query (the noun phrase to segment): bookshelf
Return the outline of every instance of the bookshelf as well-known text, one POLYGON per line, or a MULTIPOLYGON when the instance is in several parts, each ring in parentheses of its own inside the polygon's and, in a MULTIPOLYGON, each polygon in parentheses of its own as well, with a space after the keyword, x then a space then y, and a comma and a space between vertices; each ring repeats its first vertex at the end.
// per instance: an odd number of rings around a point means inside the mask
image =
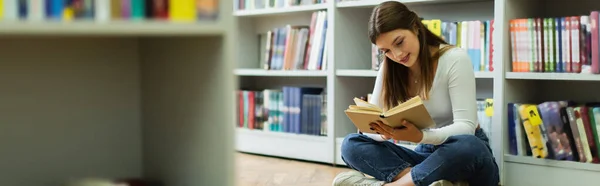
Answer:
POLYGON ((140 178, 161 182, 165 185, 181 186, 196 185, 233 185, 234 139, 227 136, 233 136, 235 131, 231 125, 218 125, 234 121, 226 113, 233 108, 233 93, 237 81, 231 73, 237 57, 231 53, 236 37, 231 30, 235 30, 236 20, 231 11, 232 1, 218 1, 219 17, 215 20, 183 22, 159 21, 110 21, 80 20, 69 22, 53 20, 0 20, 0 75, 3 86, 0 110, 5 113, 0 120, 2 164, 0 180, 7 185, 35 186, 40 185, 64 185, 71 179, 92 177, 113 179, 128 178, 140 178))
MULTIPOLYGON (((494 109, 501 109, 504 117, 498 117, 494 122, 502 125, 502 134, 505 138, 501 147, 504 153, 504 185, 583 185, 593 181, 600 172, 600 164, 565 160, 534 158, 527 154, 512 141, 519 138, 508 136, 513 132, 519 133, 512 126, 509 117, 511 107, 508 103, 527 103, 540 105, 545 102, 553 101, 572 100, 577 105, 569 105, 577 112, 576 108, 586 109, 581 104, 600 101, 596 93, 600 75, 586 70, 579 72, 563 72, 569 70, 558 65, 546 65, 548 61, 557 61, 557 58, 546 58, 555 55, 561 57, 568 52, 582 52, 567 60, 558 58, 562 62, 581 62, 581 66, 574 69, 585 69, 585 65, 591 65, 591 51, 598 52, 598 48, 590 45, 572 45, 568 47, 564 40, 557 45, 544 45, 540 47, 529 45, 519 45, 545 49, 541 52, 529 52, 515 51, 511 41, 511 26, 516 25, 510 21, 527 18, 550 18, 575 17, 579 24, 582 20, 580 16, 588 16, 600 6, 599 2, 589 1, 576 1, 567 9, 563 8, 566 2, 562 1, 527 1, 508 0, 496 3, 496 9, 499 13, 496 19, 502 19, 502 33, 495 36, 503 39, 502 48, 498 48, 502 55, 498 55, 503 62, 504 73, 501 96, 501 100, 494 100, 503 104, 496 104, 494 109), (533 65, 524 68, 519 64, 524 61, 519 56, 532 56, 542 53, 542 60, 531 59, 533 65), (546 69, 542 71, 536 70, 535 65, 538 60, 546 69)), ((545 25, 555 32, 544 32, 543 39, 543 45, 555 40, 546 40, 551 33, 555 38, 557 33, 555 27, 546 22, 545 25)), ((581 41, 580 39, 591 36, 578 36, 561 37, 561 39, 567 38, 573 41, 581 41)), ((547 126, 548 122, 544 119, 544 127, 550 132, 554 132, 555 128, 547 126)), ((580 114, 579 116, 587 118, 595 118, 589 114, 580 114)), ((581 27, 568 33, 576 33, 582 31, 581 27)), ((591 135, 589 139, 598 139, 598 136, 591 135)), ((573 137, 567 137, 568 141, 573 141, 573 137)), ((568 148, 578 152, 578 148, 568 148)), ((587 129, 578 131, 588 133, 587 129)), ((548 141, 553 141, 554 137, 550 137, 548 141)), ((565 127, 572 128, 568 123, 565 127)), ((594 108, 592 104, 587 108, 594 108)), ((569 136, 574 133, 564 134, 569 136)))
MULTIPOLYGON (((350 133, 354 133, 356 129, 342 112, 352 101, 353 97, 365 96, 372 91, 377 71, 371 68, 371 45, 368 40, 366 26, 371 9, 377 4, 384 1, 351 1, 345 2, 327 1, 320 4, 310 4, 262 8, 262 1, 256 0, 248 3, 250 7, 234 7, 234 14, 239 19, 238 26, 239 42, 236 53, 248 60, 239 60, 237 69, 233 73, 239 78, 239 90, 259 92, 265 89, 280 89, 285 86, 315 86, 322 87, 326 93, 322 98, 326 103, 323 108, 326 116, 325 123, 326 132, 318 137, 290 132, 275 131, 237 122, 236 150, 237 151, 341 165, 345 164, 339 157, 339 147, 344 136, 350 133), (310 25, 313 12, 326 11, 327 18, 326 43, 323 52, 323 59, 327 63, 323 68, 310 70, 293 68, 288 70, 267 69, 265 63, 266 43, 264 34, 271 30, 289 25, 310 25), (361 27, 358 23, 363 23, 361 27)), ((446 18, 451 21, 492 20, 494 8, 493 1, 421 1, 408 1, 409 5, 427 19, 446 18), (453 11, 447 10, 449 5, 453 11)), ((481 70, 476 73, 478 94, 478 98, 493 98, 494 92, 493 84, 497 71, 481 70)), ((250 103, 238 103, 238 107, 245 104, 245 109, 251 108, 250 103)), ((239 108, 233 112, 242 113, 239 108)), ((243 100, 248 98, 238 97, 243 100)))

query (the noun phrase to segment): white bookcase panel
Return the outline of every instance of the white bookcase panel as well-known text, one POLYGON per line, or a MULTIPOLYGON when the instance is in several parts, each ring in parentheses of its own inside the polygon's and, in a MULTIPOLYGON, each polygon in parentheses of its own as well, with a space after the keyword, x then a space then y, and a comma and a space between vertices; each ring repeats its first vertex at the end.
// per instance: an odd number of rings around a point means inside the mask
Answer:
POLYGON ((551 186, 574 185, 589 185, 594 183, 600 171, 600 164, 559 161, 538 159, 527 157, 511 156, 505 156, 505 174, 506 179, 504 185, 519 186, 540 185, 551 186))
POLYGON ((236 147, 238 151, 259 154, 289 158, 305 160, 325 163, 329 163, 333 162, 333 154, 332 144, 328 137, 304 135, 279 132, 268 132, 255 130, 243 129, 239 128, 236 133, 236 147))

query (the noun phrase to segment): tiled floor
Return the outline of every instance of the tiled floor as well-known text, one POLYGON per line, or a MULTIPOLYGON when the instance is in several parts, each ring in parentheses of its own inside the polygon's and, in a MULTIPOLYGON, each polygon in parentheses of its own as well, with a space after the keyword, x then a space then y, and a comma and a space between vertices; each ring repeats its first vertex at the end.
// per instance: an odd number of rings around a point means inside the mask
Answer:
POLYGON ((337 167, 327 164, 323 164, 308 162, 290 160, 242 153, 237 153, 236 159, 237 175, 237 186, 269 186, 273 185, 292 186, 329 186, 337 173, 349 170, 345 167, 337 166, 337 167))

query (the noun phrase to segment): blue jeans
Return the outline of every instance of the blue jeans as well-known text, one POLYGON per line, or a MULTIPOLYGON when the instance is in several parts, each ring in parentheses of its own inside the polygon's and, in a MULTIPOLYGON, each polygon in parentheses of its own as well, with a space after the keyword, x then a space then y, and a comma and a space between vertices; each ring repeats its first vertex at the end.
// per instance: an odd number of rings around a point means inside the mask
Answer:
POLYGON ((481 129, 477 129, 474 135, 461 135, 449 137, 442 145, 419 144, 414 151, 405 147, 399 146, 389 141, 378 142, 362 134, 353 133, 347 136, 342 143, 341 152, 342 159, 351 168, 374 177, 379 180, 390 182, 403 170, 409 167, 412 167, 410 174, 416 186, 427 186, 436 181, 440 180, 468 182, 470 186, 498 186, 499 182, 499 171, 491 150, 488 143, 488 138, 481 129))

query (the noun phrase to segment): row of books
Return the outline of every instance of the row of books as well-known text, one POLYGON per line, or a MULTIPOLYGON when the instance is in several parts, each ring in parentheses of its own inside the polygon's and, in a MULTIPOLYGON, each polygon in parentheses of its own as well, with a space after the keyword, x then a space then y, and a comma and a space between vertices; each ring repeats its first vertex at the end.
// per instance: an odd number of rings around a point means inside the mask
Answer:
MULTIPOLYGON (((484 132, 487 136, 491 145, 492 141, 491 140, 493 135, 492 130, 492 119, 494 111, 493 108, 493 99, 489 98, 481 98, 476 100, 477 108, 477 117, 478 115, 477 121, 480 127, 484 132)), ((358 97, 358 98, 364 101, 368 102, 372 99, 372 94, 369 94, 358 97)), ((397 144, 414 145, 416 145, 416 143, 394 140, 390 140, 397 144)))
MULTIPOLYGON (((480 20, 453 22, 448 22, 437 19, 427 20, 423 19, 422 22, 427 28, 435 34, 441 37, 450 44, 466 49, 473 65, 474 71, 489 72, 493 71, 493 41, 492 37, 494 29, 493 25, 494 21, 490 20, 478 21, 480 20)), ((379 51, 375 45, 372 45, 371 68, 374 70, 378 70, 379 66, 383 59, 383 54, 379 51)))
POLYGON ((509 23, 512 58, 512 72, 549 72, 572 73, 591 73, 596 74, 600 73, 599 61, 600 59, 598 55, 600 48, 598 44, 600 39, 598 25, 600 20, 598 11, 593 11, 588 15, 580 15, 561 17, 542 17, 512 19, 509 23))
POLYGON ((237 113, 238 122, 237 127, 258 130, 322 136, 327 135, 326 112, 326 95, 323 88, 317 87, 305 87, 285 86, 280 89, 250 90, 237 90, 238 98, 237 102, 238 114, 237 113))
POLYGON ((219 6, 219 0, 1 0, 0 5, 0 20, 8 21, 23 20, 39 21, 48 20, 60 20, 64 21, 77 20, 95 20, 99 21, 120 20, 149 20, 153 19, 179 21, 213 20, 217 19, 219 6))
POLYGON ((310 5, 326 3, 328 1, 324 0, 292 0, 294 1, 288 0, 234 0, 234 10, 254 10, 258 9, 279 8, 283 8, 295 6, 310 5))
POLYGON ((570 101, 549 101, 538 104, 530 103, 508 103, 508 125, 509 153, 513 155, 522 156, 531 156, 536 158, 589 163, 600 163, 599 155, 600 153, 599 133, 600 125, 600 103, 578 103, 570 101))
POLYGON ((271 30, 264 34, 259 34, 260 45, 259 49, 260 55, 260 61, 263 68, 267 70, 325 70, 327 65, 327 44, 326 40, 327 26, 327 15, 326 11, 317 11, 312 14, 310 25, 289 25, 271 30))

